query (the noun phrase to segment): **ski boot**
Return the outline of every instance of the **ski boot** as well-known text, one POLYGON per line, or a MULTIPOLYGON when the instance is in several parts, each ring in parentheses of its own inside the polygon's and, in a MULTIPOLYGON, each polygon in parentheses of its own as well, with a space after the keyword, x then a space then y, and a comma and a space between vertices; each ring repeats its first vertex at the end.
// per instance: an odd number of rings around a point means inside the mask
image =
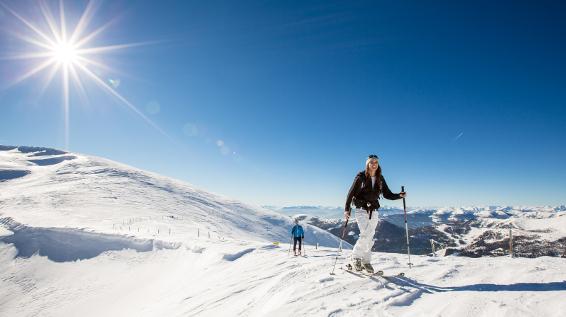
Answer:
POLYGON ((369 263, 363 263, 363 269, 369 274, 374 274, 374 270, 373 266, 369 263))
POLYGON ((361 259, 359 258, 354 258, 352 262, 353 270, 358 271, 356 272, 361 272, 363 268, 361 259))

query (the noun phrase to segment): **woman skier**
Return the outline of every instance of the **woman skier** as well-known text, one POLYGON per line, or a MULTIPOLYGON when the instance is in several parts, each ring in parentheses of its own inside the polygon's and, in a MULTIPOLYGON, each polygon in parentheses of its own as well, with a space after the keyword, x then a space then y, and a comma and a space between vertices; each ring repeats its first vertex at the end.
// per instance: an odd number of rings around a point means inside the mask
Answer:
POLYGON ((351 204, 355 204, 356 210, 355 216, 360 233, 359 237, 352 251, 352 266, 355 271, 361 271, 364 269, 369 273, 375 273, 371 263, 371 251, 373 244, 373 239, 378 222, 378 210, 380 206, 378 199, 381 193, 385 199, 396 200, 406 197, 405 191, 398 194, 392 193, 388 187, 381 173, 381 168, 378 163, 378 157, 375 155, 370 155, 366 161, 365 171, 358 173, 348 193, 344 214, 347 221, 351 214, 351 204))

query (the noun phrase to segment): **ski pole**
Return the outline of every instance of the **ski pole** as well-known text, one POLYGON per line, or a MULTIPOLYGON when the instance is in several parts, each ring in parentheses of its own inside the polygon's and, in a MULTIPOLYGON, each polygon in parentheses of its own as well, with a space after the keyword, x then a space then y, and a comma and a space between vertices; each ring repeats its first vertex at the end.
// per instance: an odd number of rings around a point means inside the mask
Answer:
MULTIPOLYGON (((340 241, 339 246, 339 250, 343 249, 342 248, 342 244, 345 232, 348 224, 349 218, 350 217, 348 217, 345 222, 345 224, 342 230, 341 238, 340 241)), ((339 254, 337 254, 335 260, 333 268, 331 273, 329 274, 331 275, 335 275, 334 272, 337 261, 339 254)))
POLYGON ((293 242, 293 238, 292 236, 289 244, 288 257, 290 254, 291 246, 293 242))
MULTIPOLYGON (((406 233, 406 238, 407 248, 408 258, 409 262, 408 263, 410 269, 412 265, 410 258, 410 247, 408 231, 407 217, 406 206, 406 202, 404 196, 403 198, 404 216, 405 225, 406 233)), ((403 185, 400 191, 405 192, 404 187, 403 185)))

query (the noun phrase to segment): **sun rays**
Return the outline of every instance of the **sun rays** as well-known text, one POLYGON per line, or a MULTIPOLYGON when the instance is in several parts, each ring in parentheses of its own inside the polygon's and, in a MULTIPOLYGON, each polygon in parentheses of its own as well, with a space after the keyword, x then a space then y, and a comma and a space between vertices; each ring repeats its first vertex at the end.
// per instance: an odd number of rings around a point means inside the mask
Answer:
POLYGON ((60 76, 62 91, 62 105, 64 113, 65 147, 69 148, 69 130, 70 94, 71 88, 77 89, 77 93, 82 96, 86 96, 85 87, 85 81, 89 81, 130 109, 151 126, 167 137, 167 134, 162 130, 124 97, 116 91, 116 85, 98 75, 94 68, 112 69, 99 59, 103 54, 149 43, 116 44, 104 46, 96 46, 92 45, 93 40, 101 35, 112 24, 112 20, 89 32, 90 25, 97 8, 95 2, 89 1, 76 24, 70 29, 67 21, 63 0, 58 1, 57 17, 47 2, 39 0, 38 5, 42 21, 33 22, 1 2, 0 6, 16 18, 18 25, 14 25, 13 35, 32 49, 27 51, 5 56, 1 59, 8 60, 27 60, 33 62, 33 66, 20 74, 14 75, 7 87, 21 83, 42 73, 46 75, 40 91, 46 89, 56 77, 60 76))

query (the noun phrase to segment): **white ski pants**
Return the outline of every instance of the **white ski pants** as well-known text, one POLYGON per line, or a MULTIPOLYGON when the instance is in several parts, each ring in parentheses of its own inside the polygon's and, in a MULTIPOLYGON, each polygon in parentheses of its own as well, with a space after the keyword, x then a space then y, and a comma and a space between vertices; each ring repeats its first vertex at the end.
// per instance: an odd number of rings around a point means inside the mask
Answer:
POLYGON ((378 222, 379 215, 377 210, 373 211, 371 219, 369 219, 369 213, 365 210, 355 208, 355 215, 360 233, 359 237, 357 241, 354 246, 352 253, 352 258, 361 258, 363 263, 370 263, 371 259, 371 251, 373 246, 374 240, 374 236, 375 232, 378 222))

